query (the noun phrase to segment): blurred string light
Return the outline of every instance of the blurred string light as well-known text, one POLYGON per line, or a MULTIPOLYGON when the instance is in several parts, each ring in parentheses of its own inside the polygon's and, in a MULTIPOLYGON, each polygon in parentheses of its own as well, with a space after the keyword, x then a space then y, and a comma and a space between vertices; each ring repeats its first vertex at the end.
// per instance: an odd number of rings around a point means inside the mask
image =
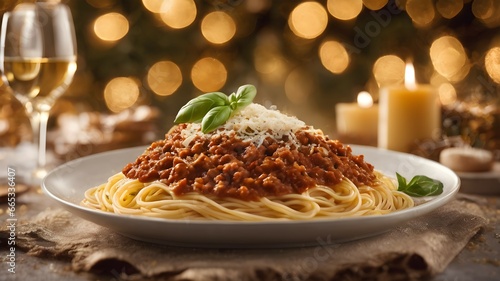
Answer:
POLYGON ((327 6, 328 12, 335 18, 342 20, 350 20, 355 18, 359 15, 362 10, 363 6, 363 0, 327 0, 327 6))
POLYGON ((335 74, 339 74, 345 71, 349 64, 350 60, 349 56, 344 46, 340 43, 336 41, 332 40, 327 40, 320 45, 319 52, 319 56, 323 66, 331 72, 335 74))
POLYGON ((129 29, 129 23, 125 16, 119 13, 111 12, 100 16, 94 21, 93 28, 95 34, 99 39, 112 42, 117 41, 121 39, 128 33, 129 29))
MULTIPOLYGON (((164 0, 142 0, 143 6, 148 10, 151 12, 155 13, 159 13, 162 11, 162 7, 164 0)), ((93 0, 96 1, 98 0, 93 0)))
POLYGON ((299 104, 305 104, 308 102, 308 98, 313 95, 314 89, 314 79, 312 78, 310 73, 308 73, 302 68, 298 67, 289 73, 285 81, 284 87, 286 96, 292 103, 299 104))
POLYGON ((440 101, 442 105, 450 105, 457 101, 457 95, 455 87, 452 84, 448 83, 442 83, 438 88, 438 92, 440 101))
POLYGON ((143 6, 149 11, 155 14, 159 15, 159 17, 164 24, 174 29, 181 29, 186 27, 190 25, 195 21, 197 14, 197 8, 195 2, 192 0, 142 0, 143 6))
POLYGON ((435 40, 430 47, 430 57, 435 70, 441 75, 450 81, 459 81, 465 78, 469 72, 470 68, 467 55, 464 48, 458 39, 452 36, 446 35, 435 40))
POLYGON ((266 81, 279 83, 283 80, 287 71, 286 59, 284 57, 279 48, 279 39, 274 33, 268 32, 264 32, 257 37, 258 42, 253 52, 253 59, 255 70, 259 73, 261 78, 266 81))
POLYGON ((164 0, 161 6, 161 10, 160 15, 163 22, 168 26, 175 29, 181 29, 186 27, 192 24, 196 18, 197 12, 196 3, 192 0, 164 0))
POLYGON ((225 85, 227 78, 227 72, 226 68, 223 63, 216 59, 212 57, 206 57, 197 61, 193 66, 191 70, 191 79, 196 88, 203 92, 210 92, 219 90, 225 85))
POLYGON ((112 6, 115 4, 116 0, 86 0, 86 2, 90 4, 92 6, 96 8, 107 8, 112 6))
POLYGON ((405 11, 406 7, 406 4, 407 0, 398 0, 394 1, 395 6, 400 10, 405 11))
POLYGON ((135 104, 138 99, 140 91, 139 90, 139 86, 135 79, 127 77, 117 77, 108 82, 104 90, 104 96, 105 102, 107 106, 111 111, 116 113, 124 110, 130 107, 135 104))
POLYGON ((441 75, 436 71, 434 71, 431 75, 430 80, 430 84, 437 88, 442 84, 446 83, 450 83, 450 81, 448 79, 441 75))
POLYGON ((312 1, 309 1, 298 4, 292 11, 289 16, 288 20, 288 24, 293 33, 297 36, 302 38, 309 39, 313 39, 317 37, 323 33, 327 26, 328 22, 328 14, 325 9, 320 3, 312 1))
POLYGON ((373 74, 376 81, 379 87, 385 87, 393 85, 399 85, 403 84, 404 80, 405 68, 406 64, 401 58, 395 55, 386 55, 377 59, 373 67, 373 74))
POLYGON ((485 67, 488 74, 495 82, 500 84, 500 47, 493 47, 486 53, 485 60, 485 67))
POLYGON ((436 8, 439 13, 442 17, 447 19, 451 19, 460 13, 460 12, 463 8, 463 1, 461 0, 437 0, 436 4, 436 8))
POLYGON ((180 68, 174 63, 170 61, 159 61, 152 66, 148 71, 147 75, 147 79, 148 85, 152 91, 156 94, 160 96, 167 96, 172 94, 179 88, 182 83, 182 74, 180 68))
MULTIPOLYGON (((426 27, 431 24, 435 17, 435 11, 434 4, 432 0, 407 0, 406 5, 406 10, 408 14, 416 26, 422 27, 426 27)), ((463 0, 458 0, 461 1, 463 0)))
POLYGON ((491 28, 496 27, 500 25, 500 1, 496 0, 474 0, 472 3, 472 11, 475 17, 482 21, 486 26, 491 28))
POLYGON ((236 32, 236 25, 233 19, 227 13, 220 11, 210 13, 204 17, 201 23, 201 31, 206 40, 212 43, 217 44, 223 44, 227 42, 233 38, 236 32))
POLYGON ((254 0, 250 1, 244 1, 246 8, 249 12, 254 13, 258 13, 268 9, 271 7, 272 3, 273 0, 254 0))
POLYGON ((388 2, 388 0, 362 0, 363 3, 368 9, 373 10, 378 10, 383 8, 388 2))

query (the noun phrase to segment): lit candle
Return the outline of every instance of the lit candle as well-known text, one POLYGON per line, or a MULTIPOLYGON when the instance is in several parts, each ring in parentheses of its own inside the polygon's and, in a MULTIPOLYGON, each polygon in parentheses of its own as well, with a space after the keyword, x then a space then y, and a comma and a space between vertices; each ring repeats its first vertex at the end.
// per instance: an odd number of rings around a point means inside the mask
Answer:
POLYGON ((337 131, 339 140, 346 143, 377 146, 378 106, 373 104, 373 100, 371 96, 368 92, 363 91, 358 94, 357 99, 357 103, 340 103, 336 105, 336 115, 337 131))
POLYGON ((379 108, 378 146, 382 148, 404 152, 410 152, 418 140, 432 139, 440 134, 440 109, 437 91, 429 85, 416 85, 415 72, 412 64, 407 64, 405 71, 405 83, 404 87, 383 88, 380 93, 379 108))

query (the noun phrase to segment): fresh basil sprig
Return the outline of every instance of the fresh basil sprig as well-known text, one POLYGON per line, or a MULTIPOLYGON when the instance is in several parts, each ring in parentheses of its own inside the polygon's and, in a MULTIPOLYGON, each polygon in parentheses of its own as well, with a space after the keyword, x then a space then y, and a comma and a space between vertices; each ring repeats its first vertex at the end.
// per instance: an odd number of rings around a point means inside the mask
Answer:
POLYGON ((236 112, 251 104, 257 92, 255 86, 251 85, 244 85, 239 87, 236 93, 232 93, 229 97, 223 93, 219 92, 212 92, 201 95, 191 100, 180 109, 174 121, 175 124, 184 123, 197 123, 201 122, 201 128, 203 133, 211 132, 224 123, 236 112))
POLYGON ((398 191, 401 191, 411 196, 417 197, 430 196, 440 195, 443 191, 443 183, 438 180, 433 179, 426 176, 420 175, 415 176, 407 183, 406 179, 402 176, 400 174, 396 173, 397 178, 398 182, 398 191))

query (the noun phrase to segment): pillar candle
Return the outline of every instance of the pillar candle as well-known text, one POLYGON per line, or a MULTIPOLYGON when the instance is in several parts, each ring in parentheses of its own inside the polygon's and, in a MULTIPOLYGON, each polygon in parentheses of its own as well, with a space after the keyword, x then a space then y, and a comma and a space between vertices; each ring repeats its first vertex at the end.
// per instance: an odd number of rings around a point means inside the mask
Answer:
POLYGON ((373 105, 373 101, 369 93, 365 92, 358 93, 358 103, 340 103, 336 105, 336 120, 338 137, 342 142, 354 144, 377 146, 378 109, 378 105, 373 105))
POLYGON ((429 85, 417 85, 415 82, 415 76, 413 66, 408 63, 405 73, 405 86, 383 88, 380 93, 379 110, 378 146, 386 149, 404 152, 410 152, 412 148, 418 140, 431 139, 439 136, 441 127, 439 98, 436 89, 429 85))

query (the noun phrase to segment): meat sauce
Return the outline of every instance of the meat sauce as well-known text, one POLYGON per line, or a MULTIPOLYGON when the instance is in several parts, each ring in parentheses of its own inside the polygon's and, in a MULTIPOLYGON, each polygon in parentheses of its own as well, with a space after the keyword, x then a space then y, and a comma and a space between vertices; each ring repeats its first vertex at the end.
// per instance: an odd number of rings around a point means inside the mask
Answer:
POLYGON ((288 139, 278 140, 268 137, 258 146, 251 142, 241 140, 234 136, 220 135, 207 138, 200 136, 194 137, 188 148, 183 145, 184 138, 180 133, 187 124, 182 124, 167 134, 165 139, 154 142, 146 151, 133 162, 125 166, 122 171, 128 178, 137 179, 141 182, 151 182, 157 180, 174 187, 174 193, 180 195, 194 191, 202 194, 236 198, 248 201, 254 201, 262 197, 277 196, 294 193, 299 194, 316 185, 332 186, 342 181, 343 177, 350 179, 356 186, 373 183, 375 179, 372 165, 364 161, 363 155, 353 155, 350 147, 344 145, 338 141, 302 130, 294 133, 300 144, 297 148, 295 145, 284 146, 288 139))

